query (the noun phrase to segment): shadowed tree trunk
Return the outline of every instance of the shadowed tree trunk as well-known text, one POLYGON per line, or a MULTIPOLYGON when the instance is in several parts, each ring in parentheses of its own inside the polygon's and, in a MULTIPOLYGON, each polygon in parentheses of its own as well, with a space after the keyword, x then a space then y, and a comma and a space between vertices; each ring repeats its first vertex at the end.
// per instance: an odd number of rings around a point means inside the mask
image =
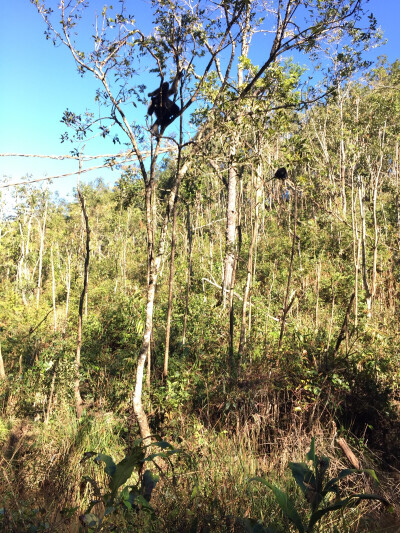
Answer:
POLYGON ((283 338, 287 315, 293 303, 296 296, 296 291, 293 295, 289 302, 289 297, 294 258, 296 245, 297 231, 297 186, 295 182, 294 195, 294 214, 293 233, 291 253, 289 268, 286 291, 283 306, 282 313, 282 317, 279 341, 278 348, 281 348, 283 338))

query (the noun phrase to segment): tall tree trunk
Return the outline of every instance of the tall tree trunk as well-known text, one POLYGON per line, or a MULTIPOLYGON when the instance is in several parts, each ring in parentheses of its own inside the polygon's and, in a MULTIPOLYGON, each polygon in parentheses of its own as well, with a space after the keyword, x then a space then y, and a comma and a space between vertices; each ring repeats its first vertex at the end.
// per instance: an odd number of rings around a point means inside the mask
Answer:
POLYGON ((368 316, 371 317, 372 301, 372 295, 368 279, 366 249, 367 245, 366 226, 365 201, 365 189, 364 184, 362 180, 359 189, 359 202, 361 221, 361 259, 362 277, 365 294, 368 316))
POLYGON ((186 336, 188 315, 189 309, 189 299, 191 279, 192 265, 192 233, 190 217, 190 208, 188 203, 187 206, 187 224, 188 246, 188 255, 187 278, 186 285, 185 306, 184 321, 183 326, 182 341, 183 346, 186 341, 186 336))
POLYGON ((166 238, 170 218, 179 186, 189 166, 185 163, 181 168, 177 170, 177 175, 174 183, 171 189, 161 230, 158 246, 158 251, 156 256, 154 256, 154 243, 151 201, 151 193, 152 183, 146 183, 146 201, 148 236, 148 281, 147 294, 146 315, 142 346, 139 353, 136 372, 136 380, 133 398, 133 409, 138 422, 141 436, 145 440, 149 439, 151 435, 146 413, 143 406, 142 397, 144 370, 152 333, 155 292, 160 266, 165 252, 166 238))
MULTIPOLYGON (((71 285, 71 255, 69 251, 67 251, 67 255, 66 274, 66 298, 65 319, 65 323, 67 323, 69 310, 70 291, 71 285)), ((64 330, 67 327, 65 326, 64 330)))
POLYGON ((257 166, 256 182, 255 203, 256 203, 254 211, 254 220, 252 230, 252 237, 248 253, 247 274, 246 282, 243 299, 241 327, 240 338, 238 352, 238 356, 241 357, 245 346, 246 336, 246 313, 250 295, 253 273, 253 256, 257 241, 259 228, 259 204, 261 199, 260 195, 261 181, 261 163, 257 166))
POLYGON ((293 234, 291 254, 289 268, 286 291, 283 305, 281 327, 278 348, 281 348, 283 338, 287 315, 294 301, 296 293, 295 292, 290 301, 289 302, 289 297, 291 280, 293 269, 293 265, 296 246, 297 230, 297 185, 295 182, 294 199, 294 213, 293 234))
POLYGON ((226 218, 226 234, 225 255, 224 268, 223 291, 222 297, 224 307, 226 307, 227 303, 232 301, 231 294, 234 288, 233 283, 234 273, 236 258, 236 241, 237 219, 236 201, 237 189, 237 168, 234 159, 236 151, 235 141, 233 139, 231 147, 231 154, 230 166, 228 172, 228 184, 226 218))
POLYGON ((80 202, 85 223, 86 235, 86 250, 84 268, 84 277, 83 288, 80 296, 78 317, 77 340, 76 350, 75 367, 74 393, 75 395, 76 409, 77 417, 80 418, 83 408, 83 404, 80 392, 80 369, 81 357, 82 335, 83 309, 85 298, 87 293, 90 245, 90 230, 88 216, 86 210, 85 201, 78 186, 78 195, 80 202))
POLYGON ((1 341, 0 343, 0 380, 4 380, 6 377, 5 369, 4 366, 4 362, 2 354, 1 345, 1 341))
POLYGON ((172 312, 173 290, 173 286, 175 267, 175 259, 176 237, 176 230, 177 208, 178 193, 177 193, 174 204, 173 209, 173 219, 172 226, 171 247, 170 264, 169 281, 168 304, 167 316, 166 331, 163 376, 167 378, 168 372, 169 351, 170 345, 170 338, 171 322, 172 312))
POLYGON ((53 309, 54 331, 57 331, 57 322, 56 301, 56 286, 55 281, 54 260, 53 249, 53 245, 52 243, 50 257, 51 261, 52 283, 52 295, 53 309))
POLYGON ((321 266, 321 262, 318 261, 317 265, 316 266, 316 296, 315 317, 315 328, 318 329, 319 327, 319 300, 320 284, 321 266))
POLYGON ((39 309, 39 302, 41 286, 42 278, 42 263, 43 259, 44 241, 46 225, 47 212, 48 202, 46 198, 44 217, 42 225, 41 226, 39 222, 40 236, 40 242, 39 259, 38 276, 37 293, 37 297, 36 308, 39 309))
POLYGON ((343 96, 341 90, 339 91, 340 107, 340 172, 341 186, 342 206, 342 210, 343 218, 346 219, 347 208, 346 187, 346 162, 345 137, 344 128, 343 105, 343 96))
POLYGON ((354 286, 354 324, 356 328, 358 321, 358 289, 360 266, 360 260, 361 240, 359 236, 358 224, 357 215, 357 195, 355 190, 354 173, 354 169, 352 169, 351 178, 351 207, 352 223, 353 247, 354 279, 355 277, 354 286))

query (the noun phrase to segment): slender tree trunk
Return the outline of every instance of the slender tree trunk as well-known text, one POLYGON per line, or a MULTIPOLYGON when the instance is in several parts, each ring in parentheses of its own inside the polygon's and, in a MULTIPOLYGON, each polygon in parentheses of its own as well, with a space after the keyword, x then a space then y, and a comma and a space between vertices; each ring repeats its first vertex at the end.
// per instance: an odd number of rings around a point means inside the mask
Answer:
POLYGON ((295 293, 289 302, 289 297, 291 280, 293 269, 293 265, 296 245, 297 231, 297 186, 295 183, 294 200, 294 213, 293 234, 291 254, 289 268, 286 291, 284 301, 282 313, 282 318, 280 334, 278 348, 281 348, 284 332, 286 320, 287 315, 294 301, 296 293, 295 293))
POLYGON ((331 306, 331 313, 329 326, 328 333, 328 340, 326 348, 328 350, 331 341, 332 331, 334 321, 334 317, 335 299, 334 284, 332 278, 331 279, 331 291, 332 295, 331 306))
POLYGON ((368 280, 367 269, 366 246, 367 246, 366 239, 367 239, 366 232, 366 224, 365 205, 364 201, 365 191, 364 185, 362 182, 359 188, 359 200, 361 220, 361 257, 362 277, 365 294, 366 302, 367 306, 368 316, 371 316, 372 302, 372 295, 369 284, 368 280))
POLYGON ((231 293, 234 289, 233 285, 233 281, 236 257, 236 240, 237 218, 236 202, 237 188, 237 169, 234 160, 236 149, 234 142, 232 140, 231 151, 231 159, 228 174, 227 214, 226 233, 225 261, 224 266, 223 293, 222 295, 224 308, 226 304, 232 300, 231 293))
POLYGON ((349 303, 347 307, 346 312, 342 326, 337 340, 333 354, 334 358, 337 354, 339 350, 340 346, 342 342, 345 338, 348 333, 348 326, 351 309, 353 305, 354 297, 354 293, 353 293, 350 298, 349 303))
POLYGON ((146 386, 148 390, 150 390, 151 384, 151 340, 148 347, 147 356, 147 363, 146 382, 146 386))
POLYGON ((52 293, 53 311, 54 327, 54 331, 57 331, 57 323, 56 302, 56 286, 55 281, 54 260, 53 249, 53 245, 52 243, 51 250, 51 262, 52 282, 52 293))
POLYGON ((83 309, 85 298, 87 293, 90 245, 90 229, 88 217, 86 210, 85 201, 78 186, 78 196, 80 201, 85 223, 86 235, 86 251, 84 267, 84 277, 83 288, 80 296, 78 317, 77 340, 76 350, 75 367, 74 391, 75 397, 77 418, 81 418, 83 407, 83 403, 80 392, 80 369, 81 357, 82 335, 83 309))
POLYGON ((167 314, 166 335, 165 346, 164 361, 163 376, 167 378, 168 372, 169 351, 170 345, 170 339, 171 321, 172 313, 173 291, 173 286, 175 267, 175 259, 176 237, 176 229, 177 209, 177 205, 178 195, 177 193, 175 200, 173 208, 173 219, 172 226, 171 247, 170 264, 169 281, 168 306, 167 314))
POLYGON ((37 297, 36 308, 39 309, 39 302, 41 286, 42 276, 42 263, 43 259, 44 241, 46 226, 47 210, 48 202, 46 198, 44 217, 42 225, 39 224, 40 230, 40 236, 41 236, 40 240, 39 263, 38 274, 37 297))
POLYGON ((373 198, 372 205, 373 223, 374 229, 373 252, 373 259, 371 279, 371 316, 373 309, 373 303, 375 298, 377 286, 377 266, 378 252, 379 230, 378 222, 377 217, 377 199, 379 179, 379 175, 380 171, 378 171, 373 181, 373 198))
POLYGON ((319 325, 319 300, 320 280, 321 268, 321 264, 319 261, 316 266, 316 297, 315 318, 315 328, 318 329, 319 325))
POLYGON ((69 309, 70 292, 71 284, 71 255, 68 250, 67 252, 67 256, 66 273, 66 300, 65 317, 65 321, 67 324, 69 309))
POLYGON ((189 299, 191 279, 192 265, 192 233, 190 217, 190 211, 189 204, 187 204, 187 224, 188 246, 188 257, 187 278, 186 285, 185 306, 184 321, 183 325, 182 344, 185 345, 186 341, 187 324, 189 308, 189 299))
POLYGON ((272 296, 272 291, 274 284, 275 280, 276 264, 274 264, 274 268, 272 274, 272 279, 268 292, 268 298, 267 315, 265 320, 264 341, 264 347, 267 348, 267 344, 268 344, 267 340, 268 330, 268 321, 270 318, 270 311, 272 296))
POLYGON ((237 255, 236 233, 237 231, 237 208, 236 204, 237 188, 237 168, 235 160, 236 150, 236 139, 232 139, 230 149, 230 164, 228 172, 228 189, 227 193, 226 226, 225 256, 224 267, 224 275, 222 289, 222 299, 224 309, 227 309, 229 318, 229 362, 233 377, 236 373, 236 369, 233 340, 234 334, 234 307, 233 296, 237 255))
POLYGON ((342 210, 343 218, 346 219, 347 206, 346 191, 346 161, 345 138, 344 130, 343 107, 343 96, 340 90, 340 96, 339 94, 340 102, 340 130, 341 128, 340 137, 340 172, 341 186, 342 206, 342 210))
POLYGON ((1 345, 1 341, 0 343, 0 380, 4 380, 6 379, 6 375, 5 371, 4 362, 2 354, 1 345))
MULTIPOLYGON (((254 220, 252 230, 252 237, 248 253, 247 272, 246 282, 243 299, 241 327, 240 338, 238 352, 238 356, 241 357, 245 346, 246 338, 246 314, 250 295, 253 272, 253 254, 255 249, 258 236, 259 220, 259 192, 261 181, 260 183, 259 177, 261 174, 261 166, 259 165, 256 179, 257 181, 255 199, 254 220)), ((249 310, 249 316, 251 311, 249 310)))
POLYGON ((152 184, 146 183, 146 202, 148 233, 148 262, 148 282, 145 326, 142 345, 139 353, 136 372, 136 380, 133 398, 133 409, 138 422, 142 439, 147 440, 151 435, 146 413, 145 412, 142 401, 142 396, 144 369, 151 338, 153 323, 153 319, 155 292, 159 270, 165 252, 166 238, 170 218, 179 186, 188 168, 186 162, 177 172, 176 180, 171 189, 161 231, 158 246, 158 252, 156 257, 154 257, 154 243, 152 231, 153 225, 152 220, 151 201, 151 191, 149 191, 152 184))
POLYGON ((351 207, 352 223, 353 245, 353 251, 354 273, 355 280, 354 283, 354 313, 355 319, 354 325, 357 326, 358 318, 358 280, 360 268, 360 243, 357 219, 357 212, 356 208, 357 202, 357 195, 355 191, 354 175, 354 171, 352 168, 351 181, 351 207))
POLYGON ((56 368, 54 368, 51 384, 50 389, 47 408, 45 418, 44 420, 45 424, 48 424, 50 418, 52 407, 54 392, 55 384, 56 372, 56 368))
MULTIPOLYGON (((150 277, 150 267, 154 252, 156 234, 157 224, 157 209, 156 186, 155 180, 151 178, 149 186, 150 192, 148 199, 147 225, 148 229, 148 235, 150 234, 149 242, 151 242, 151 255, 149 250, 148 263, 148 284, 150 277)), ((151 343, 152 333, 151 331, 150 341, 148 345, 147 354, 147 362, 146 385, 148 389, 150 389, 151 383, 151 343)), ((154 171, 150 174, 154 175, 154 171)))

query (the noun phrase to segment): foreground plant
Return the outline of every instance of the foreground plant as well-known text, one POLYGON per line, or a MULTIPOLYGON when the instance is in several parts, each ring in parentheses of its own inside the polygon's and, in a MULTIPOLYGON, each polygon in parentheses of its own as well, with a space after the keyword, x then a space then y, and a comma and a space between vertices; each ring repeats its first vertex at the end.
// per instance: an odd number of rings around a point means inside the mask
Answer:
POLYGON ((144 446, 142 440, 136 441, 130 454, 117 464, 110 456, 103 454, 97 454, 93 452, 88 452, 84 455, 83 462, 93 457, 96 464, 105 463, 104 471, 108 478, 108 486, 105 491, 94 478, 85 475, 83 480, 91 485, 93 492, 93 497, 85 513, 79 517, 82 524, 89 532, 114 531, 116 527, 111 518, 121 511, 125 516, 125 520, 129 521, 128 514, 133 511, 136 517, 141 511, 145 512, 152 518, 154 514, 150 501, 152 492, 158 481, 158 476, 153 475, 150 470, 144 470, 145 463, 152 462, 157 458, 169 462, 169 457, 179 451, 164 441, 155 442, 150 446, 160 448, 161 452, 149 454, 146 458, 146 450, 149 446, 144 446), (136 471, 136 483, 123 487, 136 471), (99 510, 94 512, 94 508, 99 510))
MULTIPOLYGON (((263 478, 259 477, 251 478, 250 482, 256 481, 261 483, 272 490, 276 500, 284 514, 296 527, 299 533, 312 533, 322 517, 334 511, 356 507, 363 500, 378 500, 388 505, 387 500, 375 494, 366 494, 350 493, 345 498, 341 496, 339 482, 350 475, 364 472, 368 474, 379 484, 375 471, 371 469, 342 469, 336 477, 329 479, 327 475, 330 462, 328 457, 318 457, 315 452, 315 441, 313 437, 310 449, 306 456, 306 460, 311 462, 311 468, 305 463, 289 463, 289 467, 296 482, 304 496, 306 504, 309 508, 307 522, 305 523, 296 509, 288 494, 263 478), (329 498, 330 493, 334 493, 334 498, 329 498)), ((263 533, 274 533, 274 529, 270 527, 265 529, 262 525, 249 522, 249 531, 263 533)))

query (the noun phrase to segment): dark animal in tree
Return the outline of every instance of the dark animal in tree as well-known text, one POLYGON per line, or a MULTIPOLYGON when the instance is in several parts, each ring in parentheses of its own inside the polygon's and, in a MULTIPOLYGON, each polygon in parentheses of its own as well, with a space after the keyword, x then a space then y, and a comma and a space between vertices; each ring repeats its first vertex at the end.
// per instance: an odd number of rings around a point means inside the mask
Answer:
POLYGON ((285 167, 281 167, 283 168, 279 168, 275 173, 274 178, 284 181, 285 180, 288 178, 288 175, 287 171, 285 167))
POLYGON ((176 74, 170 89, 168 82, 164 82, 154 91, 148 94, 152 99, 148 108, 147 114, 151 116, 154 112, 156 119, 150 131, 154 136, 159 136, 159 128, 162 130, 174 121, 173 120, 179 115, 181 110, 175 102, 168 97, 173 95, 176 96, 178 87, 179 81, 183 74, 183 72, 176 74))

